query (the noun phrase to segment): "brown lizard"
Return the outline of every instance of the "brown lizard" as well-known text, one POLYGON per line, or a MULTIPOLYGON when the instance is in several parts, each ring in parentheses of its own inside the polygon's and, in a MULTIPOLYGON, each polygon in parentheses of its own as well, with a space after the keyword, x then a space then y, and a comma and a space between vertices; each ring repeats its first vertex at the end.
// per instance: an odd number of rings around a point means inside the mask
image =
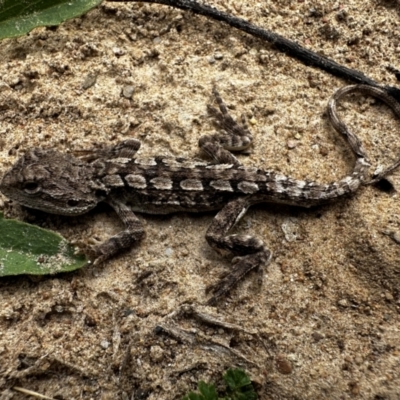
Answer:
MULTIPOLYGON (((360 186, 367 183, 367 174, 370 163, 358 138, 350 132, 337 115, 336 102, 347 93, 358 91, 380 98, 400 117, 400 105, 381 89, 365 85, 352 85, 338 90, 328 103, 328 116, 335 129, 346 138, 356 158, 355 164, 351 172, 341 180, 327 184, 321 184, 311 181, 296 180, 279 173, 251 167, 244 167, 230 151, 243 151, 251 145, 252 137, 244 119, 239 125, 229 114, 217 90, 213 91, 220 110, 208 107, 222 129, 223 133, 199 138, 199 146, 213 161, 190 160, 160 156, 152 158, 134 157, 141 144, 137 139, 126 140, 104 150, 92 150, 88 156, 79 158, 50 149, 35 148, 26 152, 3 177, 0 189, 6 196, 24 206, 55 214, 75 216, 88 212, 101 202, 106 202, 112 207, 125 225, 125 229, 94 248, 94 265, 102 262, 141 240, 144 235, 144 228, 134 212, 164 214, 181 211, 196 212, 219 210, 206 233, 207 242, 215 249, 234 254, 232 271, 214 286, 208 304, 213 304, 251 270, 268 265, 271 259, 271 253, 262 240, 253 236, 228 233, 251 205, 264 202, 281 203, 305 207, 317 205, 354 193, 360 186)), ((399 165, 399 160, 376 176, 373 181, 380 179, 399 165)))

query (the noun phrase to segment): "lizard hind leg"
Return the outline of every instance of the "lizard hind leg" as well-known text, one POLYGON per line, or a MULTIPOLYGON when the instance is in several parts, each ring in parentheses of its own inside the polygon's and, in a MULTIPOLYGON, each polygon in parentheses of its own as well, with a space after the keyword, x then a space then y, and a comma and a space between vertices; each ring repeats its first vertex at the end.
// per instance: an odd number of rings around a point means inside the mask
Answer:
POLYGON ((106 202, 114 209, 118 216, 122 221, 126 229, 111 237, 101 244, 93 249, 94 260, 92 265, 97 265, 102 263, 113 256, 131 248, 134 245, 140 242, 145 233, 141 222, 127 205, 120 200, 110 197, 106 202))
POLYGON ((207 135, 202 136, 199 140, 199 147, 217 163, 226 164, 232 164, 236 166, 242 165, 230 151, 242 151, 248 149, 252 142, 252 137, 245 120, 244 116, 242 116, 241 124, 237 123, 228 112, 228 110, 216 88, 212 91, 218 105, 218 110, 209 104, 208 111, 215 119, 218 126, 223 132, 222 134, 207 135))
POLYGON ((271 259, 271 252, 260 239, 247 235, 227 234, 245 213, 250 204, 249 197, 242 197, 228 203, 216 216, 207 231, 206 238, 211 247, 218 251, 227 251, 236 256, 232 259, 233 270, 229 273, 216 284, 206 289, 212 292, 212 296, 206 304, 215 305, 219 298, 224 295, 246 275, 251 271, 268 265, 271 259))

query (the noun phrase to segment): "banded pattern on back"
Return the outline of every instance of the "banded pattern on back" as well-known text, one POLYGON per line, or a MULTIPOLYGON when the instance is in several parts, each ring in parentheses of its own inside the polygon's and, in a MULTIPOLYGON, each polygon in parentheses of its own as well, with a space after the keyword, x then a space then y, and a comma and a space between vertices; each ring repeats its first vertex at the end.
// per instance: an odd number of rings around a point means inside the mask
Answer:
MULTIPOLYGON (((206 200, 212 202, 212 196, 222 194, 221 200, 226 198, 226 194, 248 195, 254 197, 254 202, 271 201, 303 206, 307 207, 345 194, 354 192, 364 180, 366 171, 369 165, 364 159, 359 159, 352 173, 341 180, 327 184, 319 184, 312 181, 296 180, 277 172, 271 171, 266 171, 252 167, 237 166, 230 164, 212 164, 196 160, 192 161, 181 158, 168 158, 163 157, 156 157, 138 158, 129 160, 113 159, 108 160, 97 166, 95 175, 104 183, 116 189, 124 187, 127 191, 134 190, 139 197, 149 192, 159 191, 162 198, 162 204, 168 204, 168 197, 175 207, 183 195, 185 210, 188 203, 195 203, 201 197, 203 207, 206 200), (196 197, 189 202, 185 191, 196 197)), ((215 208, 214 204, 210 204, 210 209, 215 208)))

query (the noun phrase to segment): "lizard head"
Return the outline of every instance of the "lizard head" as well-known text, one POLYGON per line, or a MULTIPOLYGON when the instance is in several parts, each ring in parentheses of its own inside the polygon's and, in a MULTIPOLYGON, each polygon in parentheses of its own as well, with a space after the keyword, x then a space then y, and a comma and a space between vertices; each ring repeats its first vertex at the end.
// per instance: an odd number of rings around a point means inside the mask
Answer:
POLYGON ((33 149, 20 158, 4 176, 0 184, 0 191, 10 199, 24 206, 54 214, 67 215, 79 215, 85 213, 95 207, 105 197, 103 188, 92 181, 91 165, 68 154, 63 154, 53 150, 33 149))

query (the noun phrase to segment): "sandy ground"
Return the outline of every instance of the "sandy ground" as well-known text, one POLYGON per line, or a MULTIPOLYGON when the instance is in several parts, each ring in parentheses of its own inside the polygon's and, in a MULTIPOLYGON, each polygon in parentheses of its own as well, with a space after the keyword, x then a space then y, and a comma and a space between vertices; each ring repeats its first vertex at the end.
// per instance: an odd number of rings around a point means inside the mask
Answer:
MULTIPOLYGON (((57 399, 179 399, 201 380, 219 382, 225 369, 239 365, 250 374, 261 399, 400 399, 400 331, 399 327, 400 231, 399 172, 389 178, 395 190, 389 193, 376 187, 364 187, 352 198, 309 210, 277 205, 264 205, 251 209, 235 230, 255 234, 266 241, 275 255, 260 286, 256 274, 251 274, 215 308, 202 306, 207 299, 204 288, 229 269, 229 262, 209 248, 203 236, 214 215, 140 216, 148 234, 141 245, 101 266, 63 275, 41 278, 17 277, 0 280, 0 399, 25 399, 29 397, 10 389, 14 385, 57 399), (199 320, 194 313, 177 312, 185 305, 241 328, 218 326, 199 320), (183 328, 188 336, 171 335, 183 328)), ((197 141, 202 134, 215 131, 206 109, 214 82, 234 115, 246 114, 255 138, 254 152, 241 158, 243 163, 277 170, 297 178, 328 182, 339 179, 352 169, 353 160, 347 146, 328 124, 325 112, 328 98, 345 82, 280 54, 269 45, 214 21, 159 5, 108 3, 55 29, 37 29, 28 36, 0 42, 0 177, 25 150, 38 145, 65 151, 90 148, 101 143, 112 144, 132 136, 142 141, 141 155, 167 154, 188 157, 198 156, 197 141)), ((213 0, 212 5, 277 32, 385 84, 398 85, 390 67, 399 68, 400 40, 398 1, 358 0, 339 2, 273 0, 240 2, 213 0)), ((354 96, 343 101, 339 111, 361 138, 375 165, 389 163, 400 150, 399 124, 385 106, 369 98, 354 96)), ((24 210, 0 196, 0 208, 8 215, 60 232, 71 241, 102 240, 121 229, 121 223, 106 206, 79 218, 65 218, 24 210)))

